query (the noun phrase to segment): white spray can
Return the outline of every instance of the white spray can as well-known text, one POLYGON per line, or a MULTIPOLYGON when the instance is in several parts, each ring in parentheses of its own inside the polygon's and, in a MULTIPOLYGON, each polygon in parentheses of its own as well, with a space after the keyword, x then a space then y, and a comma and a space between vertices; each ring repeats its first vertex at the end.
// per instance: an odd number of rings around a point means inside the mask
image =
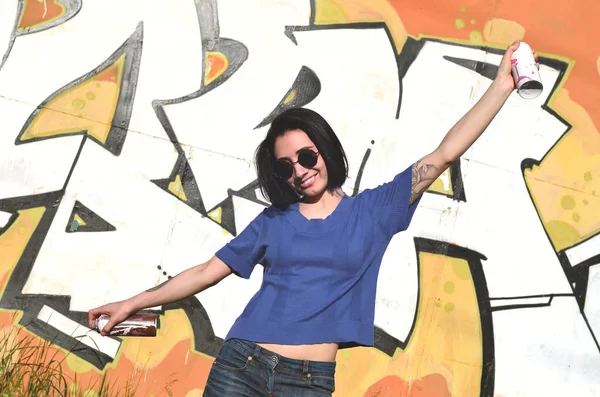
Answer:
POLYGON ((525 99, 533 99, 539 96, 543 90, 543 85, 538 68, 537 67, 533 52, 530 46, 524 42, 520 42, 518 49, 513 53, 511 61, 512 67, 512 73, 517 89, 518 94, 525 99))

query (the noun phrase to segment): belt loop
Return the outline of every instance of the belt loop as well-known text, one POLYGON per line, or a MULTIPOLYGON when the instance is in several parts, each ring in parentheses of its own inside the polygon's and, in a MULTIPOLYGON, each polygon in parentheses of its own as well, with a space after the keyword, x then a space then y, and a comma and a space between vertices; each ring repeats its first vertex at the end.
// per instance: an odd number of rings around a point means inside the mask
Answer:
POLYGON ((303 363, 303 373, 306 374, 309 372, 309 362, 308 360, 304 360, 303 363))
POLYGON ((261 347, 260 347, 257 343, 254 351, 253 356, 253 357, 257 359, 259 358, 260 354, 261 347))

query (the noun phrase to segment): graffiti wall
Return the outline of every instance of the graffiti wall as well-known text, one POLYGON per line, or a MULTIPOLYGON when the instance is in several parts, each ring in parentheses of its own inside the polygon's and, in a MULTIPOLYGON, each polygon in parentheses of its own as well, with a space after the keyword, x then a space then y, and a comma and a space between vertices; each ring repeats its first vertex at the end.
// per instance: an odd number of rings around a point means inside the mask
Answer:
POLYGON ((542 1, 459 1, 340 0, 228 1, 7 0, 0 2, 0 319, 4 333, 13 330, 51 344, 80 389, 104 374, 122 385, 135 378, 139 396, 201 396, 212 361, 229 327, 262 282, 259 266, 248 281, 232 276, 197 296, 153 310, 161 315, 157 338, 102 338, 87 329, 86 310, 104 303, 127 298, 208 259, 269 204, 258 190, 252 156, 274 117, 289 107, 307 107, 322 113, 337 131, 349 157, 350 177, 344 189, 349 196, 386 181, 435 147, 449 129, 483 94, 493 79, 504 48, 515 39, 524 39, 539 52, 544 94, 528 101, 514 93, 480 140, 435 182, 423 198, 410 229, 394 238, 385 256, 378 287, 374 347, 339 350, 336 396, 508 397, 525 396, 595 396, 600 388, 600 79, 600 30, 594 19, 600 12, 600 2, 589 0, 549 7, 542 1))

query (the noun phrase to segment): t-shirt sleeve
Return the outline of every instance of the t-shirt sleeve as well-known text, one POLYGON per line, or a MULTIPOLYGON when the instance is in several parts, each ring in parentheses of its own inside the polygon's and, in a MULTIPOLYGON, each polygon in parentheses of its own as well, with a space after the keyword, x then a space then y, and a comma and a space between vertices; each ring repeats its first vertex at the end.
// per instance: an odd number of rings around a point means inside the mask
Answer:
POLYGON ((262 240, 265 230, 266 217, 263 211, 239 234, 217 251, 215 255, 232 269, 232 271, 242 278, 248 279, 250 276, 256 264, 261 263, 264 255, 264 247, 262 240))
POLYGON ((411 221, 414 213, 420 201, 421 196, 410 205, 412 174, 412 165, 395 176, 393 180, 371 189, 365 189, 360 195, 365 205, 370 207, 382 227, 390 237, 399 232, 405 230, 409 227, 411 221))

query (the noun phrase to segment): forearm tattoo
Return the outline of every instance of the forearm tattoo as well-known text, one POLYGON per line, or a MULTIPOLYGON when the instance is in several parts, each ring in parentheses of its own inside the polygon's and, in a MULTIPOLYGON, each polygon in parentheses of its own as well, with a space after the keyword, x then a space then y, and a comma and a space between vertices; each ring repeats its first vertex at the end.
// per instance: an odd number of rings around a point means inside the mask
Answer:
POLYGON ((153 292, 158 290, 164 286, 170 281, 173 279, 169 279, 160 284, 145 291, 146 292, 153 292))
POLYGON ((437 167, 432 164, 428 164, 417 162, 412 167, 412 176, 411 191, 410 204, 414 203, 421 195, 435 180, 439 174, 437 167))

